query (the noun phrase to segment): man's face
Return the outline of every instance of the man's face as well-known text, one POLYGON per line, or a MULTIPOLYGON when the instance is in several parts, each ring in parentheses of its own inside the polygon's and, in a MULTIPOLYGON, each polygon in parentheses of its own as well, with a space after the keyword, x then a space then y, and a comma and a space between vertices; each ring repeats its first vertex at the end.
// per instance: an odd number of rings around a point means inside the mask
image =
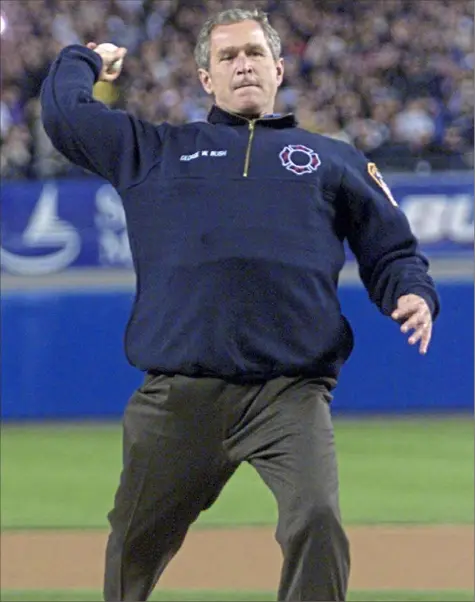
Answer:
POLYGON ((215 96, 215 101, 218 106, 230 112, 245 115, 260 115, 272 113, 277 90, 283 79, 283 59, 275 61, 261 26, 256 21, 249 20, 238 23, 216 26, 212 31, 210 43, 210 70, 199 69, 200 80, 206 92, 215 96))

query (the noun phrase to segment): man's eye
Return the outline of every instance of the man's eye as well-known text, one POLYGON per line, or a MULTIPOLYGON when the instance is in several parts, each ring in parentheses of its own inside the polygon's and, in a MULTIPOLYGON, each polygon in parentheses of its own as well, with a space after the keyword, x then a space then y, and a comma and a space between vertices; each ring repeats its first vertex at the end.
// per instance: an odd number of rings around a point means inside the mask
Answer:
POLYGON ((228 55, 224 55, 226 56, 222 56, 221 59, 223 61, 227 61, 232 59, 232 56, 228 55))

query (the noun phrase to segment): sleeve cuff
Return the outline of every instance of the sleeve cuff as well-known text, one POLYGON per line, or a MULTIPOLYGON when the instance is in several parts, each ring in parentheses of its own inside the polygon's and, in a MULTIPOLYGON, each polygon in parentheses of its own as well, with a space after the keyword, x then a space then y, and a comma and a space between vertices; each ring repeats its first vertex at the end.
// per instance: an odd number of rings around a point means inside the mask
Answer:
POLYGON ((96 83, 102 70, 102 57, 97 53, 83 45, 73 44, 62 49, 59 55, 59 60, 64 56, 71 58, 77 58, 84 61, 90 66, 94 73, 94 79, 96 83))
POLYGON ((436 293, 424 287, 416 286, 404 292, 399 296, 403 296, 409 294, 414 294, 419 296, 425 300, 428 306, 434 321, 438 317, 440 310, 440 302, 436 293))

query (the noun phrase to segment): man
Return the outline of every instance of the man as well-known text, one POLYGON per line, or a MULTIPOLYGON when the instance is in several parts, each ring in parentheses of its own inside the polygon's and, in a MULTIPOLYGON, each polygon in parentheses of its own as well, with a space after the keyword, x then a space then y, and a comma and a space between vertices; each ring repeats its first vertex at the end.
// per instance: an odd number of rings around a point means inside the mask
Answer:
POLYGON ((372 299, 382 312, 398 321, 424 354, 430 342, 433 317, 438 313, 437 293, 407 222, 377 170, 352 146, 298 129, 292 115, 273 115, 274 100, 284 72, 279 37, 262 12, 230 9, 205 23, 195 49, 200 81, 215 102, 206 123, 155 126, 101 105, 92 99, 92 86, 98 79, 110 81, 118 76, 109 69, 126 51, 105 52, 95 45, 65 47, 52 67, 42 91, 43 123, 54 145, 72 161, 108 179, 122 196, 137 279, 137 294, 125 340, 129 362, 147 373, 142 387, 131 397, 124 416, 124 466, 110 519, 111 529, 106 555, 104 600, 146 600, 166 566, 181 546, 190 525, 210 506, 241 461, 250 461, 275 496, 280 511, 276 537, 283 551, 283 564, 278 596, 280 600, 345 600, 349 573, 349 546, 340 519, 337 469, 329 404, 339 371, 352 349, 351 329, 341 314, 337 296, 338 275, 344 263, 343 241, 347 239, 359 262, 361 277, 372 299))

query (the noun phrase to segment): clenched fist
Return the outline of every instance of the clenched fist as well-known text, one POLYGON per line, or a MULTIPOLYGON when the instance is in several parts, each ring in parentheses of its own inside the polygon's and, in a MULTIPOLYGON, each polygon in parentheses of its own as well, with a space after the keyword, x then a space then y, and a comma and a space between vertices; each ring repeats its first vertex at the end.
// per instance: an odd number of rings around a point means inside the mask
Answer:
POLYGON ((87 48, 95 51, 102 57, 102 69, 99 77, 99 81, 111 82, 118 78, 122 70, 122 61, 127 53, 127 49, 123 47, 113 47, 113 45, 103 44, 98 45, 92 42, 87 44, 87 48))

